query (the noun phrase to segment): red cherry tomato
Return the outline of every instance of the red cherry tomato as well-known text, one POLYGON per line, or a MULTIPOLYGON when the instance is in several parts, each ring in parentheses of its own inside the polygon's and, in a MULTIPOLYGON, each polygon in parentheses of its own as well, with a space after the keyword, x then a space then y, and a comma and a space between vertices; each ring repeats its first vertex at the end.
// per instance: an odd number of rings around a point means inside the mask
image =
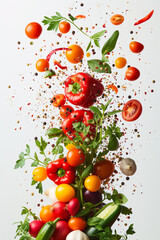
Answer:
POLYGON ((65 221, 58 221, 56 225, 56 228, 54 233, 51 239, 52 240, 66 240, 67 235, 69 234, 71 230, 70 229, 67 222, 65 221))
POLYGON ((42 29, 41 25, 39 23, 35 22, 32 22, 28 24, 25 29, 25 32, 27 36, 28 37, 32 39, 36 39, 41 35, 42 29))
POLYGON ((41 228, 42 228, 44 224, 45 223, 39 220, 36 220, 32 221, 29 225, 29 232, 32 237, 36 238, 41 228))
POLYGON ((70 149, 72 150, 68 151, 67 156, 67 161, 70 166, 75 167, 80 165, 84 163, 85 159, 85 155, 83 151, 79 149, 73 148, 75 149, 70 149))
POLYGON ((80 203, 78 199, 77 198, 73 198, 68 204, 68 210, 71 216, 72 216, 76 215, 80 208, 80 203))
POLYGON ((65 100, 65 95, 63 94, 59 94, 52 97, 54 98, 52 98, 51 103, 52 103, 54 107, 61 107, 65 104, 66 98, 65 100))
POLYGON ((62 202, 58 201, 60 202, 56 202, 53 204, 53 208, 55 215, 56 213, 57 218, 59 218, 63 220, 68 219, 70 215, 67 209, 66 205, 67 204, 62 202))
POLYGON ((60 32, 64 34, 69 32, 71 27, 70 25, 71 24, 65 21, 61 21, 63 22, 60 22, 59 27, 60 32))
POLYGON ((137 68, 133 67, 129 67, 126 72, 125 76, 127 80, 132 81, 137 80, 140 76, 140 72, 137 68))
POLYGON ((144 49, 144 45, 139 42, 135 41, 132 41, 129 46, 131 51, 134 53, 139 53, 144 49))
POLYGON ((64 119, 70 115, 74 110, 70 105, 63 105, 65 106, 61 107, 60 112, 60 116, 64 119))
POLYGON ((142 107, 141 103, 137 100, 131 100, 129 101, 125 104, 123 108, 122 115, 123 119, 127 121, 134 121, 139 118, 142 112, 142 107))

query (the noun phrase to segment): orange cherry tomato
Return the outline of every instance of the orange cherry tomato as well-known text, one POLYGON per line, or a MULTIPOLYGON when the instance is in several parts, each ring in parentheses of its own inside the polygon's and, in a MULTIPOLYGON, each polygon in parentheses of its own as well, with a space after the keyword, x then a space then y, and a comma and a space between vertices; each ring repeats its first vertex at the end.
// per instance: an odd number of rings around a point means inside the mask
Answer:
POLYGON ((45 223, 50 221, 54 221, 57 217, 53 210, 53 206, 52 205, 48 205, 43 207, 42 208, 40 212, 40 219, 45 223))
POLYGON ((60 112, 60 116, 64 119, 70 115, 74 110, 70 105, 63 105, 65 106, 61 107, 60 112))
POLYGON ((135 41, 132 41, 129 46, 131 51, 134 53, 139 53, 144 49, 144 45, 139 42, 135 41))
POLYGON ((66 98, 65 100, 65 95, 63 94, 57 94, 56 96, 55 94, 51 100, 51 104, 52 103, 54 107, 61 107, 65 104, 66 98))
POLYGON ((77 64, 78 63, 83 59, 84 55, 83 49, 79 46, 77 45, 70 45, 72 46, 68 46, 70 47, 68 48, 72 50, 67 50, 66 53, 66 57, 68 61, 74 64, 77 64))
POLYGON ((42 72, 44 72, 49 69, 49 62, 45 59, 39 59, 36 63, 36 67, 37 71, 42 72))
POLYGON ((125 67, 127 62, 125 58, 121 57, 120 57, 116 59, 115 62, 115 66, 120 69, 124 67, 125 67))
POLYGON ((40 181, 40 182, 45 180, 47 177, 47 175, 46 168, 42 167, 38 167, 34 169, 32 175, 34 180, 36 181, 40 181))
POLYGON ((82 218, 78 217, 74 217, 70 219, 68 223, 69 226, 72 231, 77 230, 84 231, 87 225, 86 221, 82 218))
POLYGON ((75 167, 80 165, 84 163, 85 159, 85 155, 83 151, 81 149, 73 148, 75 149, 70 149, 72 150, 68 151, 67 156, 67 161, 70 166, 75 167))
POLYGON ((123 23, 124 19, 124 17, 123 16, 119 14, 116 14, 112 16, 110 20, 111 20, 111 23, 115 25, 119 25, 123 23))
POLYGON ((69 32, 71 27, 70 25, 71 24, 65 21, 61 21, 63 22, 60 22, 59 27, 60 32, 64 34, 69 32))
POLYGON ((95 175, 90 175, 92 176, 89 176, 85 179, 84 184, 85 188, 91 192, 95 192, 99 190, 101 185, 101 181, 99 177, 95 175))
POLYGON ((75 196, 75 191, 73 187, 71 185, 67 184, 61 184, 57 186, 55 193, 57 199, 62 202, 68 202, 74 198, 75 196))
POLYGON ((104 180, 109 178, 113 173, 115 169, 115 165, 111 162, 113 161, 107 160, 103 160, 98 162, 94 165, 94 168, 93 173, 98 176, 99 176, 101 180, 104 180))
POLYGON ((28 37, 32 39, 36 39, 41 35, 42 29, 41 25, 39 23, 35 22, 32 22, 28 24, 25 29, 25 32, 27 36, 28 37))

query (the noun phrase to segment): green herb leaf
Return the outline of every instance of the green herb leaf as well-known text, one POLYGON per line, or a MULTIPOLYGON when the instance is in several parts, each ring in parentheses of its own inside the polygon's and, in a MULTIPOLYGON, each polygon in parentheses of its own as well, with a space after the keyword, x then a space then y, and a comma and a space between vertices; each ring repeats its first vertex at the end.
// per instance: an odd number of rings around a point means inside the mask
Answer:
POLYGON ((108 107, 112 100, 111 98, 106 104, 104 110, 105 111, 106 111, 108 107))
POLYGON ((60 129, 56 128, 52 128, 48 130, 47 130, 46 134, 44 135, 46 135, 50 138, 56 137, 61 135, 62 133, 63 135, 63 131, 60 129))
POLYGON ((44 77, 45 78, 51 78, 51 77, 56 75, 55 71, 51 70, 47 70, 46 72, 45 70, 44 77))
POLYGON ((104 45, 101 52, 102 52, 102 55, 105 55, 110 52, 115 48, 117 40, 118 40, 119 35, 119 31, 117 31, 119 30, 115 31, 112 35, 104 45))
POLYGON ((36 187, 37 190, 38 188, 38 191, 41 195, 43 193, 43 189, 42 184, 43 183, 39 182, 36 187))
POLYGON ((94 39, 94 42, 97 47, 100 47, 99 41, 98 37, 97 39, 94 39))
POLYGON ((133 228, 133 224, 131 224, 126 232, 127 235, 133 235, 135 232, 133 228))
POLYGON ((92 112, 97 113, 100 118, 102 117, 102 114, 98 107, 92 106, 90 107, 89 107, 91 111, 94 111, 92 112))
POLYGON ((114 110, 116 111, 109 112, 108 111, 107 116, 110 116, 116 114, 120 112, 122 112, 122 110, 114 110))
POLYGON ((109 62, 109 60, 106 56, 102 55, 102 61, 107 62, 109 62))
POLYGON ((104 61, 96 59, 91 59, 93 60, 88 60, 87 62, 89 67, 93 72, 104 73, 111 73, 111 69, 109 65, 104 61))
POLYGON ((26 155, 30 155, 30 147, 27 143, 26 146, 26 151, 25 149, 26 155))
POLYGON ((92 164, 88 166, 83 172, 81 176, 82 181, 83 180, 89 176, 89 175, 93 170, 93 165, 92 164))
POLYGON ((105 34, 106 30, 105 30, 98 32, 91 36, 92 39, 96 39, 101 37, 105 34))
MULTIPOLYGON (((96 157, 99 159, 101 159, 101 157, 107 155, 109 151, 110 150, 106 150, 102 152, 99 152, 98 156, 96 157)), ((103 160, 104 160, 104 159, 103 158, 103 160)))
POLYGON ((132 214, 132 210, 130 209, 125 206, 121 205, 121 213, 125 215, 129 215, 132 214))
POLYGON ((77 94, 79 92, 80 88, 80 84, 77 82, 72 83, 74 84, 69 84, 68 92, 72 92, 73 94, 77 94))
POLYGON ((24 157, 25 155, 22 151, 19 155, 19 158, 16 162, 14 169, 21 168, 25 165, 25 161, 26 161, 24 157))
POLYGON ((89 214, 91 210, 91 208, 86 208, 81 210, 74 216, 77 217, 83 217, 89 215, 89 214))
POLYGON ((35 185, 36 183, 37 185, 37 181, 33 180, 35 179, 32 179, 31 186, 35 185))
POLYGON ((95 226, 95 228, 97 224, 101 224, 104 220, 101 218, 95 217, 91 217, 93 218, 88 218, 87 223, 88 226, 95 226))
POLYGON ((110 136, 108 145, 108 149, 111 151, 114 151, 118 149, 119 147, 119 143, 115 135, 113 134, 111 135, 110 136))
POLYGON ((56 146, 55 146, 52 151, 52 154, 55 155, 63 153, 63 147, 60 145, 56 146))
POLYGON ((86 49, 87 52, 89 49, 90 49, 92 41, 90 41, 86 49))
POLYGON ((112 200, 116 203, 123 204, 127 203, 128 199, 125 197, 126 196, 120 193, 118 193, 118 191, 114 189, 113 192, 112 196, 112 200))
POLYGON ((74 17, 70 14, 69 13, 69 19, 70 17, 71 21, 75 22, 74 21, 78 19, 74 17))

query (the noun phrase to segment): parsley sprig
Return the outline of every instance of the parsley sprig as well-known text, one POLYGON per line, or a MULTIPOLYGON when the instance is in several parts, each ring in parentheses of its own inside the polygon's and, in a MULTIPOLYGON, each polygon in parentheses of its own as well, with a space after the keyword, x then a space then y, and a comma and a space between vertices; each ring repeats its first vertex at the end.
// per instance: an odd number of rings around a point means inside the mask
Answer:
POLYGON ((69 14, 69 18, 64 17, 58 12, 57 11, 55 16, 51 16, 51 18, 44 16, 44 20, 42 21, 44 24, 45 25, 49 25, 47 29, 48 31, 52 30, 56 32, 58 29, 59 25, 62 20, 66 21, 70 23, 75 27, 83 34, 90 39, 90 41, 86 49, 87 52, 90 48, 92 44, 93 41, 95 45, 95 46, 100 47, 99 41, 101 37, 105 34, 106 30, 103 30, 92 35, 91 36, 86 33, 78 27, 75 23, 75 21, 78 19, 69 14))

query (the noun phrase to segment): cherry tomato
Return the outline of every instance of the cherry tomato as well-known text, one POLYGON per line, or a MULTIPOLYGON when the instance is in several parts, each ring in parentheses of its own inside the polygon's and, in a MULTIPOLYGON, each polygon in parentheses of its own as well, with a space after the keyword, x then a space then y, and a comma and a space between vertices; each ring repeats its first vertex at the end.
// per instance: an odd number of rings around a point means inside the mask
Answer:
POLYGON ((69 32, 71 27, 70 25, 71 24, 65 21, 61 21, 63 22, 60 22, 59 27, 60 32, 64 34, 69 32))
POLYGON ((73 148, 75 149, 70 149, 72 150, 68 151, 67 156, 67 161, 70 166, 75 167, 80 165, 84 163, 85 159, 85 155, 81 149, 79 149, 73 148))
POLYGON ((54 211, 53 210, 53 206, 52 205, 48 205, 44 207, 43 206, 40 212, 40 219, 45 223, 50 221, 54 221, 57 217, 54 211))
POLYGON ((39 23, 35 22, 32 22, 28 24, 25 29, 25 32, 27 36, 28 37, 32 39, 36 39, 41 35, 42 29, 41 25, 39 23))
POLYGON ((37 71, 41 72, 45 72, 49 67, 49 63, 48 60, 44 59, 39 59, 36 63, 36 67, 37 71))
POLYGON ((116 59, 115 62, 115 66, 120 69, 124 67, 125 67, 127 62, 125 58, 121 57, 120 57, 116 59))
POLYGON ((66 240, 67 235, 72 231, 70 229, 67 222, 65 221, 58 221, 56 225, 56 228, 54 233, 51 239, 52 240, 66 240))
POLYGON ((87 225, 86 221, 82 218, 78 217, 74 217, 70 219, 68 223, 69 226, 72 231, 77 230, 84 231, 87 225))
POLYGON ((65 100, 65 95, 63 94, 59 94, 52 97, 54 98, 52 98, 51 103, 52 103, 54 107, 61 107, 65 104, 66 98, 65 100))
POLYGON ((140 74, 140 72, 137 68, 133 67, 129 67, 126 72, 125 76, 127 80, 132 81, 137 80, 139 78, 140 74))
POLYGON ((64 219, 64 220, 69 218, 70 215, 67 209, 66 203, 62 202, 55 202, 53 205, 54 213, 56 214, 57 218, 64 219))
POLYGON ((45 180, 47 177, 47 175, 46 168, 42 167, 38 167, 34 169, 32 175, 34 180, 36 181, 40 181, 40 182, 45 180))
POLYGON ((36 238, 41 228, 42 228, 44 224, 45 223, 40 220, 36 220, 32 221, 29 225, 29 232, 32 237, 36 238))
POLYGON ((101 180, 104 180, 109 178, 113 173, 115 169, 115 165, 111 162, 113 161, 107 160, 102 160, 104 161, 100 161, 95 164, 94 167, 93 173, 98 176, 99 176, 101 180))
POLYGON ((139 118, 142 112, 142 107, 141 103, 137 100, 131 100, 129 101, 125 104, 123 108, 122 115, 123 119, 127 121, 134 121, 139 118))
POLYGON ((75 191, 73 187, 68 184, 61 184, 57 186, 55 193, 57 199, 62 202, 68 202, 75 197, 75 191))
POLYGON ((90 175, 92 176, 89 176, 85 179, 84 184, 85 188, 91 192, 95 192, 99 190, 101 185, 101 181, 99 177, 95 175, 90 175))
POLYGON ((139 42, 135 41, 132 41, 129 46, 131 51, 134 53, 139 53, 144 49, 144 45, 139 42))
POLYGON ((72 46, 68 46, 70 47, 68 48, 72 50, 67 50, 66 53, 66 57, 68 61, 74 64, 78 63, 83 59, 84 55, 83 49, 79 46, 77 45, 70 45, 72 46))
POLYGON ((124 17, 123 16, 119 14, 116 14, 112 16, 110 20, 111 20, 111 23, 115 25, 119 25, 123 23, 124 19, 124 17))
POLYGON ((60 112, 60 116, 64 119, 70 115, 74 110, 70 105, 63 105, 65 106, 61 107, 60 112))

